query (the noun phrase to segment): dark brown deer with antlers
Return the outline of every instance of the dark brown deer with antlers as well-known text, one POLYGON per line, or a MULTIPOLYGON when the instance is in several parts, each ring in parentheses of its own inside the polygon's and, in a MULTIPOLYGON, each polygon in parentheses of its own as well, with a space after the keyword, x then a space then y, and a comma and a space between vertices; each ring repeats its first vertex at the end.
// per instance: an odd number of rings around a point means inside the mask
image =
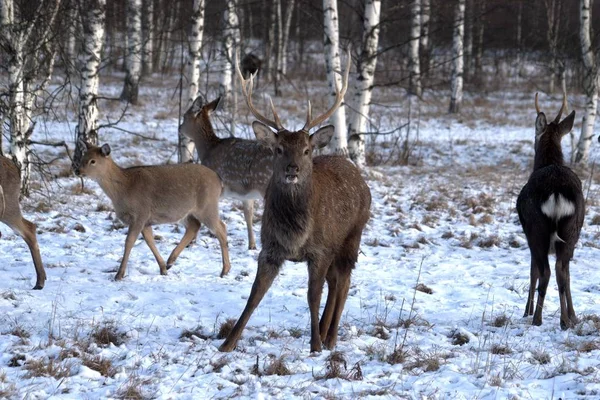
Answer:
POLYGON ((334 127, 330 125, 321 128, 310 136, 309 131, 330 117, 341 104, 348 86, 349 59, 342 89, 336 93, 335 103, 327 112, 312 120, 310 102, 308 107, 306 124, 300 131, 291 132, 284 128, 272 104, 273 120, 266 118, 255 109, 252 102, 252 77, 248 80, 243 79, 238 65, 238 73, 248 107, 256 118, 253 128, 258 139, 270 145, 274 149, 273 175, 267 188, 261 231, 262 248, 258 260, 258 269, 246 307, 228 337, 220 347, 220 351, 230 351, 234 349, 251 315, 271 285, 285 260, 308 262, 308 300, 311 324, 311 351, 321 351, 322 343, 328 348, 333 348, 337 341, 339 323, 349 290, 351 273, 357 260, 362 233, 370 214, 371 195, 370 190, 356 166, 342 156, 320 156, 312 158, 313 150, 327 145, 334 133, 334 127), (328 295, 322 317, 319 322, 319 309, 324 282, 328 282, 328 295))
POLYGON ((579 237, 584 218, 585 206, 581 182, 576 174, 564 165, 561 140, 573 127, 575 111, 570 113, 561 123, 560 119, 567 106, 566 94, 564 94, 562 107, 554 120, 548 123, 545 114, 540 110, 536 93, 535 104, 537 115, 535 126, 535 149, 534 170, 518 196, 517 207, 519 218, 527 239, 531 255, 530 286, 524 316, 533 315, 533 325, 542 325, 542 311, 545 297, 551 274, 548 257, 552 253, 556 253, 556 262, 555 266, 561 307, 560 325, 563 330, 572 327, 577 321, 571 297, 569 264, 579 237), (535 289, 539 280, 538 300, 534 310, 535 289))
POLYGON ((0 221, 6 224, 17 234, 23 238, 28 246, 32 256, 37 276, 36 283, 33 289, 39 290, 44 287, 46 276, 41 257, 38 245, 36 233, 36 225, 22 217, 19 201, 21 183, 18 169, 13 162, 5 157, 0 155, 0 221))

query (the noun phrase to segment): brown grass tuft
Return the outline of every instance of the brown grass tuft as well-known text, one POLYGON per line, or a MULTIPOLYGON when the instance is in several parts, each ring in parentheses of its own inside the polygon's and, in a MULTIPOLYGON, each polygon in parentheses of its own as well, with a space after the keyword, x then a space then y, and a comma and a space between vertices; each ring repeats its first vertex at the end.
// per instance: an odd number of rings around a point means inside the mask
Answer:
POLYGON ((118 329, 115 322, 110 320, 108 320, 103 323, 95 328, 91 334, 91 338, 93 342, 101 346, 107 346, 111 343, 116 346, 119 346, 125 342, 127 338, 126 334, 118 329))
POLYGON ((93 356, 86 354, 82 358, 82 364, 87 367, 93 370, 99 372, 103 376, 111 378, 115 376, 117 372, 117 368, 113 366, 112 360, 106 358, 99 355, 93 356))
POLYGON ((433 290, 424 284, 422 283, 420 283, 416 285, 415 290, 428 294, 433 294, 433 290))
POLYGON ((42 358, 40 359, 27 361, 24 366, 24 369, 28 371, 26 375, 28 378, 37 377, 52 377, 58 379, 65 378, 71 376, 71 369, 73 364, 70 362, 66 362, 62 363, 54 358, 42 358))
POLYGON ((491 354, 502 355, 507 355, 512 353, 512 351, 507 345, 499 344, 493 344, 490 349, 491 354))
POLYGON ((220 325, 219 331, 217 335, 217 339, 224 339, 229 336, 229 335, 235 324, 237 320, 233 318, 229 318, 224 322, 220 325))

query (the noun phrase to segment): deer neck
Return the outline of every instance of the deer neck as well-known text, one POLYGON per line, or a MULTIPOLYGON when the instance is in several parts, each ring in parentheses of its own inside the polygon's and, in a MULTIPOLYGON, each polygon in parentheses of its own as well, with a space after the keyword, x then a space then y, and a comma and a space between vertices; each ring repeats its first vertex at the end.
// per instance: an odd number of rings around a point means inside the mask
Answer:
POLYGON ((556 165, 560 166, 564 165, 564 160, 562 150, 560 143, 540 143, 539 147, 536 151, 534 162, 534 171, 545 167, 551 165, 556 165))
POLYGON ((113 203, 122 197, 122 195, 129 184, 129 180, 127 175, 124 170, 111 160, 113 159, 107 159, 108 164, 107 169, 103 175, 103 176, 96 180, 102 189, 111 200, 113 203))
POLYGON ((200 161, 204 160, 210 153, 213 148, 221 142, 221 140, 215 133, 212 127, 213 126, 205 127, 200 126, 193 139, 197 150, 200 161))
POLYGON ((284 233, 285 236, 295 237, 304 236, 306 231, 310 229, 312 217, 313 187, 311 179, 302 184, 288 185, 274 184, 272 179, 267 190, 266 203, 265 208, 269 207, 271 217, 276 226, 273 227, 276 234, 284 233))

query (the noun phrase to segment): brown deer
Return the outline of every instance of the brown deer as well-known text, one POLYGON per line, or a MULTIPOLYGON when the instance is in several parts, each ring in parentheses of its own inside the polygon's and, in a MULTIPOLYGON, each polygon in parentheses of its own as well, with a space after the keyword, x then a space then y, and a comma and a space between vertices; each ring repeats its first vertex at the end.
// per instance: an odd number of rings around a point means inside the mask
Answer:
POLYGON ((225 225, 219 218, 218 202, 222 191, 221 181, 215 172, 201 165, 193 164, 149 166, 138 166, 127 168, 120 168, 110 157, 111 150, 108 144, 99 147, 88 144, 79 169, 75 170, 76 175, 86 176, 97 182, 113 203, 117 217, 128 226, 124 255, 114 280, 120 280, 124 277, 131 248, 141 233, 159 265, 161 275, 166 275, 183 249, 195 238, 202 222, 217 236, 221 248, 222 258, 221 278, 229 272, 230 266, 225 225), (152 225, 178 222, 183 221, 186 226, 185 234, 165 263, 155 246, 152 225))
POLYGON ((563 94, 563 104, 556 118, 548 124, 545 114, 540 111, 536 92, 535 105, 537 115, 535 126, 535 155, 533 172, 517 198, 517 208, 520 221, 527 239, 531 255, 530 286, 524 317, 533 315, 533 325, 542 325, 542 311, 545 297, 551 274, 548 257, 552 253, 557 254, 555 267, 559 293, 561 314, 560 325, 563 330, 573 326, 577 321, 571 298, 569 264, 583 224, 585 207, 581 181, 573 171, 564 165, 561 140, 573 127, 575 112, 574 110, 561 123, 560 119, 567 106, 566 93, 563 94), (538 300, 534 310, 535 289, 539 279, 538 300))
POLYGON ((33 289, 38 290, 43 289, 46 280, 46 276, 39 249, 37 240, 35 224, 23 218, 20 207, 19 200, 21 184, 20 175, 19 171, 12 161, 3 156, 0 156, 0 221, 6 224, 17 234, 23 238, 28 246, 31 253, 36 272, 36 283, 33 289))
POLYGON ((257 79, 257 83, 256 84, 258 88, 258 81, 262 63, 261 59, 252 53, 248 53, 242 58, 241 65, 241 69, 243 77, 247 79, 252 75, 255 75, 257 79))
POLYGON ((334 105, 321 116, 312 120, 310 102, 308 106, 306 125, 300 130, 293 133, 284 128, 272 104, 274 120, 267 119, 254 108, 252 101, 252 77, 247 82, 237 67, 247 105, 257 120, 252 125, 258 139, 267 143, 274 149, 273 174, 266 191, 261 230, 262 249, 259 255, 257 274, 246 306, 230 334, 219 349, 223 351, 230 351, 234 349, 250 317, 271 285, 285 260, 308 263, 308 300, 311 324, 311 352, 321 351, 322 343, 328 348, 333 348, 337 341, 338 327, 349 290, 351 273, 357 260, 362 232, 369 218, 371 199, 370 190, 355 165, 345 158, 338 156, 320 156, 312 158, 313 149, 327 146, 334 133, 334 127, 330 125, 321 128, 310 136, 309 130, 330 117, 341 104, 348 85, 349 57, 342 89, 337 91, 334 105), (322 316, 319 322, 319 309, 323 287, 326 280, 328 285, 328 295, 322 316))
POLYGON ((243 210, 247 226, 249 249, 256 249, 255 237, 252 227, 254 199, 263 199, 268 182, 272 174, 272 150, 268 147, 257 141, 235 138, 220 138, 215 134, 210 119, 211 113, 219 106, 220 98, 204 105, 202 97, 198 96, 190 108, 184 115, 183 122, 179 129, 186 136, 194 142, 199 159, 203 165, 215 171, 222 180, 224 188, 223 196, 243 200, 243 210))

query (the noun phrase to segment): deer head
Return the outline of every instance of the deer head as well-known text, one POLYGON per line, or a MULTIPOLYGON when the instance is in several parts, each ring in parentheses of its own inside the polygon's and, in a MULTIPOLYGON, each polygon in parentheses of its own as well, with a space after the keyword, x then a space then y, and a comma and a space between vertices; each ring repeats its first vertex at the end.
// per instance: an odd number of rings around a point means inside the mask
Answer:
POLYGON ((214 134, 209 118, 212 113, 220 106, 221 97, 211 102, 206 104, 202 95, 198 95, 189 109, 185 112, 182 123, 179 127, 179 131, 188 138, 195 140, 199 132, 204 133, 209 128, 211 134, 214 134))
POLYGON ((536 136, 535 139, 535 146, 536 154, 540 148, 541 149, 551 144, 560 146, 561 139, 568 133, 571 131, 574 123, 575 111, 572 111, 562 122, 560 119, 563 113, 567 111, 567 100, 566 93, 563 91, 563 103, 555 119, 548 124, 545 114, 541 112, 538 102, 538 92, 535 96, 535 106, 537 114, 535 125, 536 136))
POLYGON ((330 117, 342 103, 348 87, 348 78, 351 60, 349 52, 346 69, 343 75, 343 82, 341 90, 336 89, 335 103, 323 114, 313 119, 310 101, 308 103, 306 123, 299 131, 290 131, 284 128, 271 99, 270 104, 274 119, 269 119, 256 110, 252 101, 253 75, 244 80, 239 64, 236 65, 238 76, 241 82, 241 87, 248 107, 257 120, 252 125, 256 138, 271 147, 274 153, 273 178, 276 182, 287 185, 302 185, 309 181, 312 174, 312 153, 314 148, 323 148, 329 143, 334 133, 334 125, 328 125, 321 128, 311 135, 310 130, 330 117))
POLYGON ((87 176, 95 180, 97 180, 104 176, 107 168, 109 168, 109 164, 107 160, 111 152, 111 147, 107 144, 105 144, 100 147, 94 146, 87 143, 85 144, 87 149, 82 159, 80 167, 75 170, 75 175, 87 176))

